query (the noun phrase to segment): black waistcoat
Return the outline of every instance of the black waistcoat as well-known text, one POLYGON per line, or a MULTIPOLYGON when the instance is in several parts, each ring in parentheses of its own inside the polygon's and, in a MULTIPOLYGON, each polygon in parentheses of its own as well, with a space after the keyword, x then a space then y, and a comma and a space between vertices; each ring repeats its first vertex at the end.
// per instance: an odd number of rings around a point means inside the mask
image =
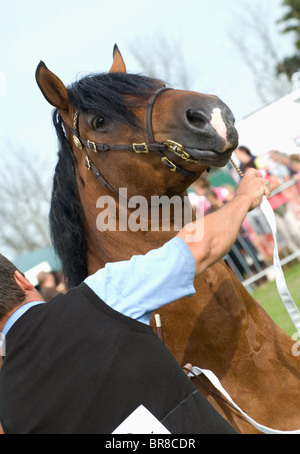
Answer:
POLYGON ((8 333, 6 339, 6 354, 0 374, 0 419, 5 433, 44 433, 49 434, 102 433, 111 434, 121 422, 142 404, 172 433, 233 433, 232 429, 197 390, 178 365, 175 360, 150 327, 125 316, 109 308, 84 282, 64 296, 60 295, 50 302, 29 309, 15 324, 8 333))

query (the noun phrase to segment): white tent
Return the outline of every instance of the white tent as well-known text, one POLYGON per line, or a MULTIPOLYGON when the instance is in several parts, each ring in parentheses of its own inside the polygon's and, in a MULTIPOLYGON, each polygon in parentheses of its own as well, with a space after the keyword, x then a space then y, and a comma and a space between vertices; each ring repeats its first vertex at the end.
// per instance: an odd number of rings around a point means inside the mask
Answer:
POLYGON ((249 147, 253 155, 259 156, 268 152, 274 150, 288 154, 300 154, 300 87, 288 95, 269 105, 259 110, 253 114, 238 122, 236 126, 239 133, 239 144, 249 147))

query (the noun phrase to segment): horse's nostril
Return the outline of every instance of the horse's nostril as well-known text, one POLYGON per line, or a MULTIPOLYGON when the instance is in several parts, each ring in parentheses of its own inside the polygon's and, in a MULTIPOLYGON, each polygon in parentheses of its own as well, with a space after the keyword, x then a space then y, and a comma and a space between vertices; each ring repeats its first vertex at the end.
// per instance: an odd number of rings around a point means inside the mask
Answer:
POLYGON ((186 117, 188 121, 192 126, 200 128, 205 126, 210 120, 206 115, 205 113, 198 110, 193 109, 189 109, 186 113, 186 117))

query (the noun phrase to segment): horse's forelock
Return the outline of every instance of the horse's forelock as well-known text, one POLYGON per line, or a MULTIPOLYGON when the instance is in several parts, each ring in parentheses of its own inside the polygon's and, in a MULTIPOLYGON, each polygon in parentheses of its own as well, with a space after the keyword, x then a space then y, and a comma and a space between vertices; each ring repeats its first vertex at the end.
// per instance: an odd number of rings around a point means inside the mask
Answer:
POLYGON ((104 74, 89 75, 72 84, 68 89, 69 94, 73 107, 81 113, 99 113, 121 121, 126 123, 132 127, 137 127, 140 123, 133 113, 132 108, 138 106, 140 101, 144 99, 148 99, 153 91, 162 83, 156 79, 152 79, 142 75, 122 73, 102 73, 104 74))

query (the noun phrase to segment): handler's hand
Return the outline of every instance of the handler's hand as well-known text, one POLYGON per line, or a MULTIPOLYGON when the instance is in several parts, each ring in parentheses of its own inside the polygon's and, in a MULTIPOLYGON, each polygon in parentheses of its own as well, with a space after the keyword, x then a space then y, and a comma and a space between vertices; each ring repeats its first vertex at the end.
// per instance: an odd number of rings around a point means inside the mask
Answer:
MULTIPOLYGON (((191 363, 187 363, 184 367, 183 365, 183 368, 182 368, 186 375, 188 375, 192 369, 192 367, 193 367, 191 363)), ((189 378, 191 378, 190 376, 189 378)))
POLYGON ((258 170, 250 168, 252 169, 248 169, 241 181, 236 193, 236 197, 243 197, 246 202, 247 199, 249 206, 249 211, 250 211, 260 205, 263 196, 270 197, 272 191, 271 190, 269 182, 262 177, 261 173, 258 170))

